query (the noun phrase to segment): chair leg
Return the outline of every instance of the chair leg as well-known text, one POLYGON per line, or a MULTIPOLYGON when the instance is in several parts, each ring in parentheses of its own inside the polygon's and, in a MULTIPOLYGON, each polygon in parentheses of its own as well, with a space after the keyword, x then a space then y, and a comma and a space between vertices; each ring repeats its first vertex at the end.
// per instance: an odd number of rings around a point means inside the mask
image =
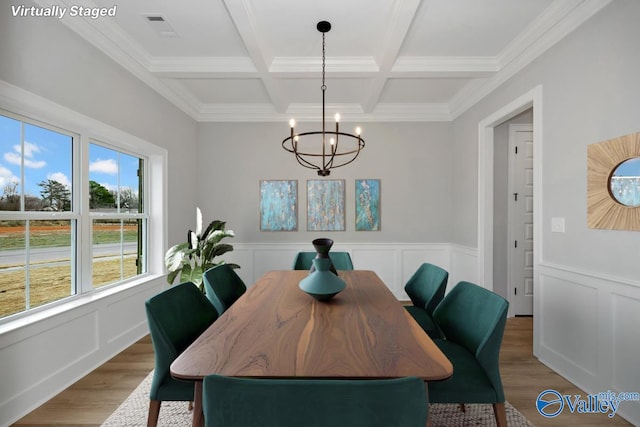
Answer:
POLYGON ((193 409, 193 401, 189 401, 188 406, 188 411, 192 411, 193 409))
POLYGON ((504 402, 498 402, 500 403, 495 403, 493 404, 493 408, 497 426, 500 427, 507 427, 507 420, 505 406, 504 402))
POLYGON ((161 403, 161 401, 157 400, 150 400, 147 427, 156 427, 158 421, 161 403))
POLYGON ((459 403, 460 409, 462 412, 466 412, 465 404, 464 403, 460 403, 460 405, 459 403))

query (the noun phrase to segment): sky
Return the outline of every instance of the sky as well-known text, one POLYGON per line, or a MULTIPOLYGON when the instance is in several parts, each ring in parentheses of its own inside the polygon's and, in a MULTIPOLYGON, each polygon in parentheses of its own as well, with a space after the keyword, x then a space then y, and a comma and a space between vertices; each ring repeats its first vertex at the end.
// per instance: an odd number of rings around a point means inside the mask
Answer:
MULTIPOLYGON (((48 179, 57 181, 67 186, 71 186, 72 174, 72 137, 64 134, 26 123, 24 123, 24 138, 21 137, 21 121, 0 115, 0 198, 7 184, 21 181, 21 160, 24 155, 24 188, 26 194, 40 197, 41 188, 36 184, 48 179)), ((99 183, 110 190, 116 190, 119 178, 121 187, 131 187, 137 191, 138 185, 137 171, 138 165, 138 158, 95 144, 90 144, 89 155, 89 163, 90 179, 99 183)), ((21 183, 18 187, 19 193, 23 188, 21 183)))
POLYGON ((640 157, 635 157, 625 161, 617 167, 614 173, 615 176, 633 176, 635 177, 640 176, 640 157))

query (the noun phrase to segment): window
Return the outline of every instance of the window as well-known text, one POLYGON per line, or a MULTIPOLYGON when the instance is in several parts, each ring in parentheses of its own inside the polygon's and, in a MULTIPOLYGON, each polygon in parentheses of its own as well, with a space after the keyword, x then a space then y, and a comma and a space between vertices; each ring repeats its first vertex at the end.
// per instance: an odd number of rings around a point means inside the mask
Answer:
POLYGON ((148 221, 143 195, 146 158, 108 144, 90 140, 83 135, 0 110, 0 318, 28 311, 56 301, 90 292, 96 288, 128 280, 146 272, 146 241, 148 221))
POLYGON ((142 175, 144 163, 142 159, 92 142, 89 147, 89 205, 91 213, 92 247, 92 286, 98 287, 133 277, 143 272, 144 262, 142 262, 142 238, 146 229, 143 208, 140 198, 143 186, 142 175))

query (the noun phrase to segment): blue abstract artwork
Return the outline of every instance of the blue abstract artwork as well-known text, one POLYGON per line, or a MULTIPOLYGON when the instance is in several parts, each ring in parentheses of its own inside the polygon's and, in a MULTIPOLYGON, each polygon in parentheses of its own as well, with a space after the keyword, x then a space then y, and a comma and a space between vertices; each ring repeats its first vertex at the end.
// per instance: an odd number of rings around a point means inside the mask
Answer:
POLYGON ((380 179, 357 179, 355 182, 355 191, 356 231, 380 231, 380 179))
POLYGON ((260 231, 297 231, 298 223, 297 180, 260 180, 260 231))
POLYGON ((345 180, 307 180, 307 231, 345 231, 345 180))

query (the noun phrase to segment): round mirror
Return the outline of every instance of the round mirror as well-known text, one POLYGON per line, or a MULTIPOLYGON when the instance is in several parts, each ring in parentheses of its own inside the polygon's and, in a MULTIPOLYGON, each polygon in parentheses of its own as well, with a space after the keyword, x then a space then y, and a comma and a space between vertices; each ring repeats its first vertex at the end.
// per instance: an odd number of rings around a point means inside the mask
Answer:
POLYGON ((632 207, 636 207, 640 206, 640 157, 633 157, 622 162, 613 169, 609 179, 609 191, 613 199, 625 206, 632 207))

